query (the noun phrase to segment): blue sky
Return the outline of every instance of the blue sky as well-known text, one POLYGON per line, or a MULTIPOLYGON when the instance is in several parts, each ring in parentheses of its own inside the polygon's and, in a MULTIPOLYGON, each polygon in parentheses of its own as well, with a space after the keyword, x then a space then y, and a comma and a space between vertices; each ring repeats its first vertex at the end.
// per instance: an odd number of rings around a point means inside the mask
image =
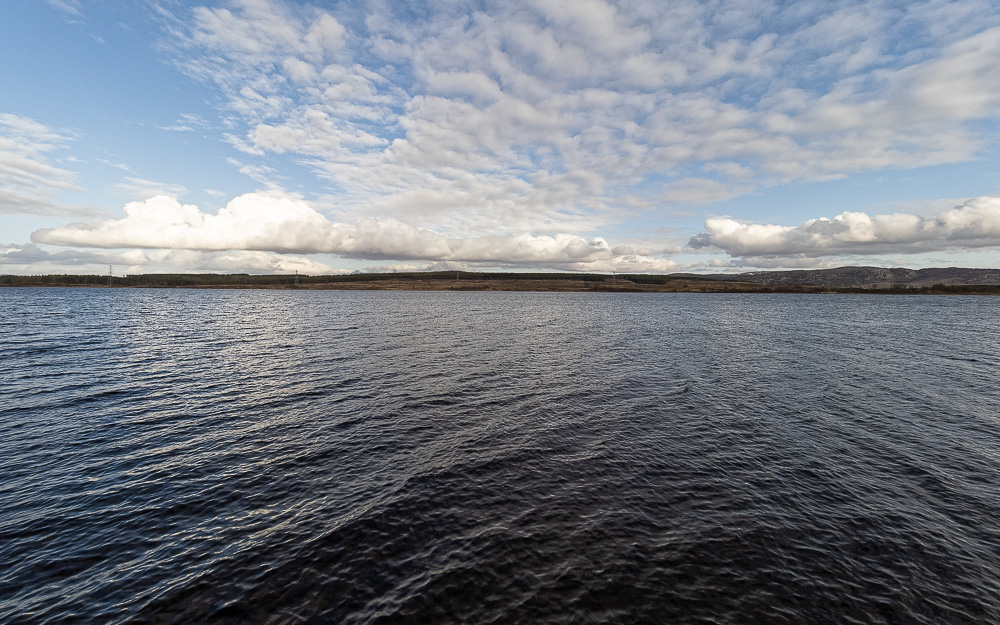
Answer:
POLYGON ((208 271, 270 273, 441 268, 644 272, 723 271, 856 265, 1000 267, 1000 8, 993 2, 735 2, 539 0, 528 2, 309 2, 289 0, 8 0, 0 15, 0 273, 106 273, 208 271))

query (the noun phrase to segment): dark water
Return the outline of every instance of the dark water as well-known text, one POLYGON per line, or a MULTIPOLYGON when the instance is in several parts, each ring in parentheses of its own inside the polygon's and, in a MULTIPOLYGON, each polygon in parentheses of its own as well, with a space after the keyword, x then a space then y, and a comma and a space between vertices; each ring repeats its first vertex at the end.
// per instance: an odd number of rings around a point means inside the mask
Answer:
POLYGON ((0 289, 0 623, 997 623, 1000 617, 1000 299, 969 297, 462 293, 17 289, 0 289))

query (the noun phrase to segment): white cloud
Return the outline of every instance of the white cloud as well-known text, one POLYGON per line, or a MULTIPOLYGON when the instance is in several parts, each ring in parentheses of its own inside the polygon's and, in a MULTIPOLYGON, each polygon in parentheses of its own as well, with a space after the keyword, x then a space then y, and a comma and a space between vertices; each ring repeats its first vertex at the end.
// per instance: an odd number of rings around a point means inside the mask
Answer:
POLYGON ((106 165, 128 172, 132 173, 133 171, 131 167, 127 164, 123 163, 118 163, 105 159, 98 159, 98 161, 106 165))
POLYGON ((345 270, 335 269, 326 264, 309 258, 256 251, 234 250, 219 252, 210 252, 187 250, 171 250, 169 254, 156 259, 158 264, 182 268, 186 271, 202 271, 235 273, 291 274, 295 272, 308 275, 346 273, 345 270))
POLYGON ((743 257, 726 261, 716 259, 710 266, 744 271, 749 268, 760 269, 816 269, 840 267, 846 264, 843 260, 838 261, 821 258, 798 256, 788 257, 743 257))
POLYGON ((76 174, 53 164, 46 154, 62 149, 71 138, 64 132, 58 131, 27 117, 6 113, 0 115, 0 214, 72 215, 77 214, 92 214, 92 210, 81 207, 68 206, 58 201, 58 196, 62 193, 79 189, 75 182, 76 174))
MULTIPOLYGON (((181 66, 192 75, 218 86, 229 102, 224 112, 232 143, 253 158, 286 153, 304 158, 331 185, 329 195, 343 218, 394 217, 455 234, 582 231, 620 220, 622 198, 641 195, 696 206, 795 180, 828 180, 861 171, 917 167, 972 159, 990 139, 969 124, 1000 115, 1000 17, 980 0, 966 0, 945 11, 940 2, 844 4, 756 2, 711 7, 693 0, 667 3, 545 0, 492 5, 472 11, 462 3, 421 5, 404 17, 391 2, 353 20, 275 0, 237 0, 221 8, 198 7, 174 25, 181 66)), ((336 9, 363 13, 367 4, 336 9)))
POLYGON ((12 273, 24 275, 64 274, 90 274, 106 275, 110 264, 115 275, 149 273, 204 272, 290 274, 297 271, 303 274, 332 274, 345 272, 310 258, 255 251, 234 250, 209 252, 186 250, 131 250, 119 251, 105 250, 97 251, 73 249, 52 251, 36 244, 0 244, 0 273, 12 273))
MULTIPOLYGON (((277 189, 281 187, 280 180, 285 178, 273 168, 265 165, 259 165, 247 164, 233 158, 228 158, 227 162, 238 170, 242 174, 254 180, 268 188, 277 189)), ((216 197, 220 197, 224 194, 219 193, 216 197)), ((167 192, 166 195, 174 195, 167 192)))
POLYGON ((191 132, 195 130, 193 127, 185 124, 178 124, 180 123, 168 126, 158 126, 157 129, 173 132, 191 132))
POLYGON ((186 195, 188 191, 183 185, 171 183, 167 183, 150 180, 132 176, 127 176, 124 181, 114 185, 115 192, 119 195, 131 198, 147 199, 160 195, 181 196, 186 195))
POLYGON ((46 0, 47 3, 54 8, 76 18, 81 18, 83 17, 81 4, 80 4, 79 0, 46 0))
POLYGON ((175 132, 192 132, 198 129, 206 129, 210 127, 207 121, 200 116, 196 114, 187 113, 180 116, 173 124, 166 126, 157 126, 158 129, 175 132))
POLYGON ((748 223, 727 217, 709 218, 705 225, 707 232, 692 239, 690 245, 695 248, 719 248, 736 257, 810 257, 879 254, 910 254, 959 248, 979 248, 1000 247, 1000 197, 985 196, 971 199, 934 217, 922 217, 914 214, 900 213, 870 216, 862 212, 845 212, 833 218, 811 219, 799 226, 748 223))
POLYGON ((703 178, 687 178, 667 184, 659 197, 661 201, 668 203, 675 203, 689 205, 697 205, 726 200, 741 194, 746 190, 727 185, 716 180, 703 178))
POLYGON ((352 258, 445 261, 503 265, 556 267, 568 269, 606 271, 618 268, 634 271, 666 271, 676 266, 671 260, 628 253, 617 254, 603 238, 587 239, 572 234, 500 236, 496 235, 456 239, 393 219, 363 219, 354 224, 332 222, 298 198, 276 191, 245 194, 236 198, 216 214, 205 213, 193 205, 184 205, 168 195, 125 204, 125 218, 35 231, 31 238, 34 242, 54 245, 111 248, 154 248, 205 251, 239 250, 290 253, 330 253, 352 258))
POLYGON ((116 252, 80 250, 62 250, 55 252, 51 252, 33 244, 20 245, 16 244, 0 245, 0 266, 4 267, 1 271, 6 273, 11 266, 36 269, 30 273, 40 273, 51 272, 64 267, 77 268, 88 265, 106 267, 110 264, 131 264, 135 259, 134 253, 127 258, 116 252))
POLYGON ((345 29, 330 13, 316 10, 313 16, 304 18, 294 15, 292 9, 280 3, 263 0, 234 0, 228 4, 234 9, 199 7, 194 9, 194 37, 199 44, 218 50, 238 54, 249 58, 250 62, 260 59, 269 59, 273 54, 296 53, 316 62, 321 62, 342 49, 345 29))

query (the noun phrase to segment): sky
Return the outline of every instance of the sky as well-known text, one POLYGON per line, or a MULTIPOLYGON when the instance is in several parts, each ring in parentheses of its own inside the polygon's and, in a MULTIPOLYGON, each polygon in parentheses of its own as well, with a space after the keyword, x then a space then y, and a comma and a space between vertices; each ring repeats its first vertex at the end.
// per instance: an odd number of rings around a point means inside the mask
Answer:
POLYGON ((1000 267, 1000 5, 995 0, 820 2, 645 0, 406 1, 201 0, 4 0, 0 13, 0 274, 193 272, 328 273, 434 269, 619 272, 726 272, 864 265, 892 267, 1000 267))

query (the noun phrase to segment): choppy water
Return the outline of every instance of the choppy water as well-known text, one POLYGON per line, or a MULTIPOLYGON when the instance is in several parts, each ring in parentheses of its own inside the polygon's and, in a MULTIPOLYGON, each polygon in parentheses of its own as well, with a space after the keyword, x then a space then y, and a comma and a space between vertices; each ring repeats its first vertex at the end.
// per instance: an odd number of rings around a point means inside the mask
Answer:
POLYGON ((528 623, 1000 623, 1000 299, 965 297, 7 289, 0 290, 0 623, 528 623))

